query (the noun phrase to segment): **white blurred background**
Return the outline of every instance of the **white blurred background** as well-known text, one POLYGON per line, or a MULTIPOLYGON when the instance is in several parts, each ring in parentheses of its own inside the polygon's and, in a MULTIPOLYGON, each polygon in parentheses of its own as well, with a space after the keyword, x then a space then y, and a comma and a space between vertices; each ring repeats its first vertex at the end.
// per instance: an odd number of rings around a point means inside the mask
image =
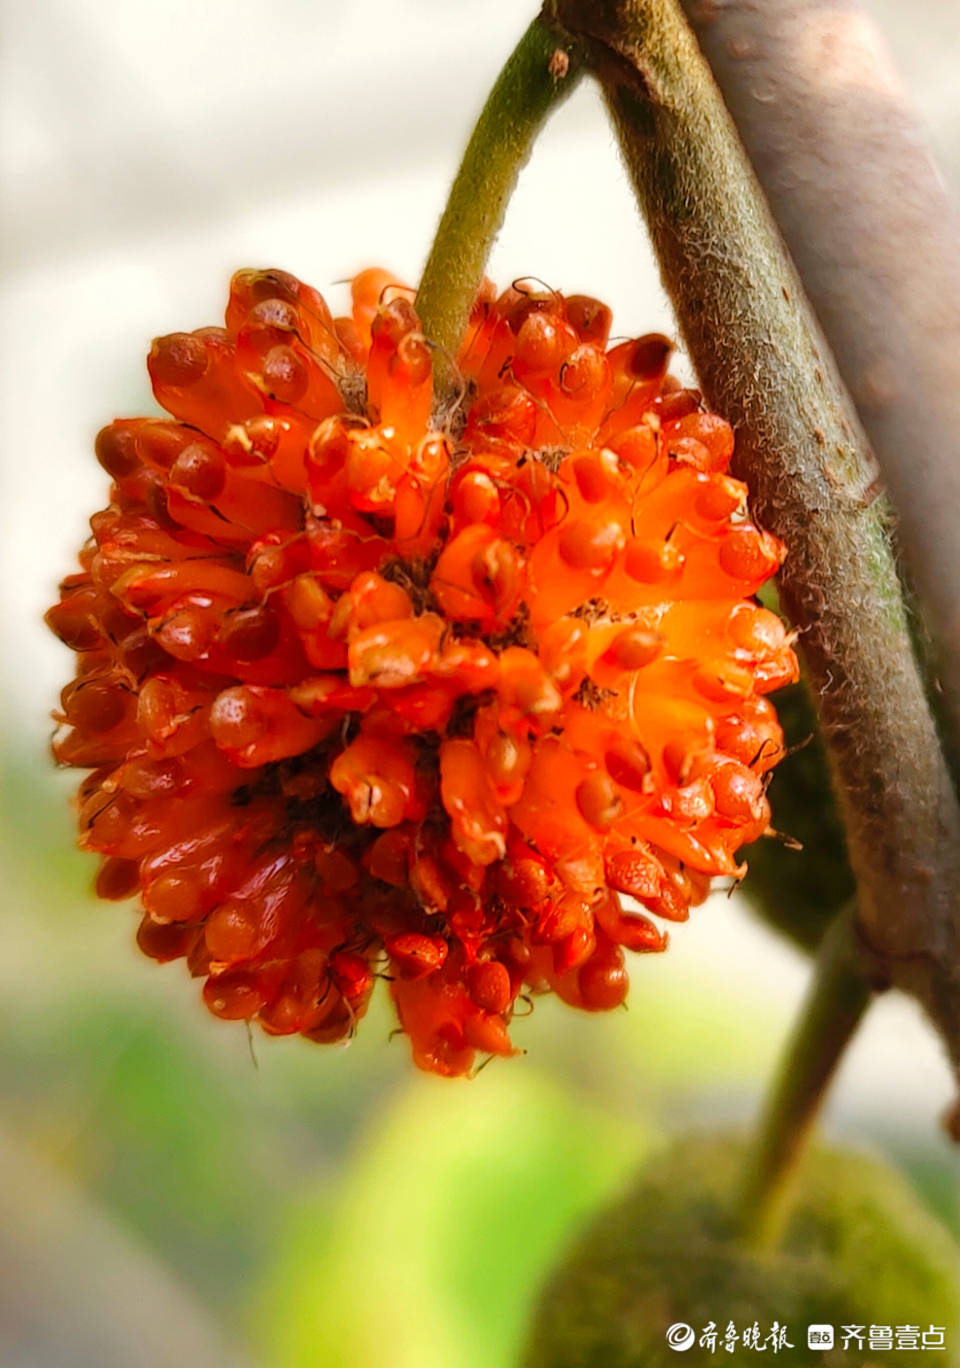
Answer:
MULTIPOLYGON (((29 1012, 46 992, 68 991, 80 975, 95 993, 99 974, 131 996, 155 993, 163 1022, 196 1015, 197 1039, 246 1085, 246 1041, 204 1018, 177 965, 163 971, 163 988, 132 952, 123 911, 79 902, 69 931, 39 932, 33 922, 36 876, 22 862, 43 862, 52 839, 48 816, 66 801, 48 771, 48 715, 72 662, 40 622, 86 533, 86 519, 105 502, 106 478, 92 456, 93 434, 112 417, 154 410, 143 360, 152 336, 220 321, 230 274, 238 266, 281 266, 338 298, 336 284, 366 264, 383 263, 415 282, 465 139, 493 78, 531 15, 514 0, 164 0, 5 0, 0 58, 0 173, 4 187, 0 279, 0 471, 0 701, 4 749, 18 781, 55 795, 32 824, 18 813, 20 786, 3 786, 9 838, 0 848, 9 913, 0 932, 0 1010, 29 1012), (99 946, 96 972, 58 946, 99 946)), ((586 82, 550 124, 522 178, 489 270, 498 283, 529 274, 612 303, 618 334, 674 328, 599 99, 586 82)), ((662 1033, 714 1041, 718 1059, 701 1059, 707 1102, 683 1101, 683 1114, 747 1116, 755 1105, 761 1077, 803 989, 809 967, 731 900, 715 899, 678 933, 666 959, 638 965, 633 992, 684 995, 684 1022, 663 1022, 662 1033), (710 1091, 710 1079, 723 1069, 724 1029, 740 1040, 756 1012, 756 1075, 748 1085, 710 1091)), ((833 1131, 898 1151, 922 1144, 928 1162, 957 1183, 960 1169, 934 1128, 951 1095, 949 1072, 934 1038, 908 1002, 891 999, 876 1006, 844 1067, 828 1113, 833 1131)), ((955 0, 874 0, 869 4, 926 119, 946 177, 960 184, 960 7, 955 0)), ((533 1054, 552 1017, 538 1009, 522 1041, 533 1054)), ((25 1104, 17 1141, 35 1149, 38 1133, 25 1104)), ((394 1051, 389 1086, 406 1077, 407 1061, 394 1051)), ((604 1023, 590 1023, 591 1039, 602 1049, 604 1023)), ((260 1066, 269 1073, 276 1055, 267 1049, 260 1066)), ((55 838, 70 841, 66 817, 55 838)))

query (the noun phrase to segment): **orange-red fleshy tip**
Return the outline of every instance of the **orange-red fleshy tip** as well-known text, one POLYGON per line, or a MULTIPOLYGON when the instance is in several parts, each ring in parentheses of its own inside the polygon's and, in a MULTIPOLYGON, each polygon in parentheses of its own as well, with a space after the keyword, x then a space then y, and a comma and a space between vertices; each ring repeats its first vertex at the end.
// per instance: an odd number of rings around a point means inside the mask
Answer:
POLYGON ((611 314, 600 302, 515 284, 499 296, 484 283, 458 360, 466 391, 457 411, 434 418, 431 355, 407 288, 374 269, 354 279, 352 315, 334 319, 320 294, 282 271, 241 271, 233 278, 224 327, 157 339, 147 362, 166 419, 119 419, 98 435, 96 454, 113 481, 110 505, 91 519, 93 533, 47 622, 78 657, 76 677, 62 692, 57 761, 90 770, 79 792, 81 844, 103 856, 96 889, 104 898, 142 897, 139 946, 158 961, 185 957, 212 1013, 323 1042, 347 1039, 366 1010, 376 977, 385 976, 418 1065, 446 1075, 470 1072, 479 1054, 513 1054, 508 1028, 518 996, 552 989, 574 1007, 608 1011, 627 997, 624 951, 662 951, 667 938, 656 920, 683 921, 717 876, 741 876, 735 853, 769 829, 765 776, 782 754, 782 735, 766 693, 796 678, 797 663, 783 624, 752 597, 783 560, 783 545, 747 519, 745 486, 729 475, 732 429, 667 374, 671 343, 657 334, 608 347, 611 314))

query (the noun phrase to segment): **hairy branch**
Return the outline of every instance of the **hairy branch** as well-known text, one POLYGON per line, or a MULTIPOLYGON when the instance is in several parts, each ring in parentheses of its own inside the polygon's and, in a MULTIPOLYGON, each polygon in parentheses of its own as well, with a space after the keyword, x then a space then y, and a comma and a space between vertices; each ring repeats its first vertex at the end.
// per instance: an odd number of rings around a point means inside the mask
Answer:
POLYGON ((737 467, 751 484, 757 516, 790 548, 780 584, 783 605, 799 629, 809 677, 818 705, 858 886, 858 932, 872 959, 872 976, 905 987, 925 1004, 960 1068, 960 814, 909 640, 883 500, 876 497, 875 472, 860 426, 703 57, 675 0, 550 0, 546 13, 582 44, 605 92, 683 334, 709 403, 738 427, 737 467))
POLYGON ((960 735, 960 620, 956 588, 960 580, 960 219, 929 153, 925 134, 907 99, 880 36, 857 0, 705 0, 681 0, 719 85, 875 451, 898 516, 898 533, 934 642, 955 748, 960 735))

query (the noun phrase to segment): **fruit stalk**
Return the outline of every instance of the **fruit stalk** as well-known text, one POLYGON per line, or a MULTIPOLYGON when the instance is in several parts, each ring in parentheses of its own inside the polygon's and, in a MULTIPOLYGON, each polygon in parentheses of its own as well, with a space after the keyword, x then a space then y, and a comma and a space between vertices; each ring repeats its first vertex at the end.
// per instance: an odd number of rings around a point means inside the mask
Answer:
POLYGON ((675 0, 553 0, 546 11, 562 32, 580 43, 604 88, 622 148, 692 360, 710 406, 728 415, 738 431, 736 467, 752 486, 757 516, 790 547, 780 582, 781 598, 800 638, 821 721, 858 886, 857 929, 874 976, 902 987, 922 1001, 960 1067, 960 813, 912 649, 888 529, 891 515, 879 492, 866 440, 714 82, 675 0))
POLYGON ((425 335, 436 345, 435 372, 442 383, 450 377, 452 362, 464 334, 489 251, 501 227, 507 204, 536 136, 548 116, 576 85, 579 71, 571 46, 538 19, 531 23, 500 74, 481 113, 452 186, 416 295, 416 308, 425 335))
POLYGON ((874 995, 855 938, 851 906, 834 920, 820 948, 816 973, 771 1091, 746 1168, 739 1208, 742 1236, 753 1248, 771 1247, 778 1242, 789 1208, 796 1168, 838 1064, 874 995))

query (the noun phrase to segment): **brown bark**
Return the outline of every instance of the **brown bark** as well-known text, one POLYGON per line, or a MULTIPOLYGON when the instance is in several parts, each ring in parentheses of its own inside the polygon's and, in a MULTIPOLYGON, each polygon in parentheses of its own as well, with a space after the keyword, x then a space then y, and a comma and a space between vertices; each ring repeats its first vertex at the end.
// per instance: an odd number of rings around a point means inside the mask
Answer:
POLYGON ((928 150, 926 135, 897 76, 881 35, 854 0, 680 0, 715 76, 871 442, 898 515, 899 538, 932 634, 951 725, 954 756, 960 732, 960 234, 960 218, 928 150))
POLYGON ((960 1067, 960 814, 911 646, 888 530, 888 511, 874 489, 874 470, 866 440, 720 97, 676 0, 552 0, 547 13, 578 40, 604 86, 626 160, 692 360, 709 402, 738 428, 736 470, 750 481, 756 513, 790 548, 781 579, 781 600, 799 630, 809 676, 818 706, 858 885, 858 926, 878 975, 914 993, 925 1004, 960 1067))

